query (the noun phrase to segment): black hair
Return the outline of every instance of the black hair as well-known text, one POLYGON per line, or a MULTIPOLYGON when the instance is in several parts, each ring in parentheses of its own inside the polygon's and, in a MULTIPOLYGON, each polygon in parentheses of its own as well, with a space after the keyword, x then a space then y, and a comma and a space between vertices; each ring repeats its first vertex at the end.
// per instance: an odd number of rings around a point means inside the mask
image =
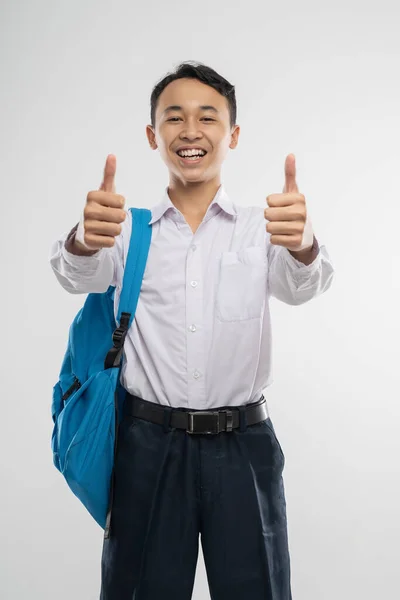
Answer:
POLYGON ((235 92, 235 86, 230 83, 213 69, 201 63, 192 61, 187 61, 177 66, 174 72, 168 74, 157 83, 152 91, 150 100, 151 108, 151 125, 155 128, 155 116, 158 99, 162 92, 169 83, 181 78, 191 78, 196 79, 212 87, 227 99, 229 107, 230 117, 230 127, 236 126, 237 110, 235 92))

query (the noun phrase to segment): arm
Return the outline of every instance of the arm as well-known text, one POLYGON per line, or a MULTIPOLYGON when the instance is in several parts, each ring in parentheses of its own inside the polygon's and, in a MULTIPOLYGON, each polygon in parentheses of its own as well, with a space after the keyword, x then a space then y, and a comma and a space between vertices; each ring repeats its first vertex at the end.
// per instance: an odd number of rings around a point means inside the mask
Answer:
POLYGON ((312 246, 308 249, 303 251, 293 251, 289 250, 290 254, 298 261, 306 265, 310 265, 315 259, 319 253, 319 244, 314 234, 313 238, 313 242, 312 246))
POLYGON ((100 250, 89 250, 83 247, 76 239, 76 234, 79 224, 79 222, 70 232, 67 237, 64 245, 67 251, 72 254, 79 256, 92 256, 98 253, 100 250))
POLYGON ((291 252, 286 247, 270 244, 268 232, 267 235, 268 281, 268 288, 270 294, 285 303, 292 305, 300 305, 320 295, 330 287, 333 279, 334 269, 328 253, 324 245, 320 246, 314 235, 313 248, 302 252, 291 252))
POLYGON ((115 245, 110 248, 102 248, 96 251, 89 251, 80 246, 75 242, 74 238, 78 225, 73 228, 68 234, 64 234, 56 241, 52 245, 50 253, 50 264, 55 275, 62 287, 71 294, 98 293, 106 292, 110 285, 117 285, 123 279, 124 249, 124 239, 129 239, 131 228, 131 212, 127 210, 127 216, 122 225, 121 234, 115 237, 115 245))

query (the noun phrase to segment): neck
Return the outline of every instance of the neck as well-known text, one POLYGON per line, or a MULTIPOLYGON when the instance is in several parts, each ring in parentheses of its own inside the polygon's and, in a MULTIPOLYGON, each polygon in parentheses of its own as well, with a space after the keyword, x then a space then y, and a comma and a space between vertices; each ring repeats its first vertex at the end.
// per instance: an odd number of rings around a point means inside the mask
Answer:
POLYGON ((208 182, 182 184, 182 182, 170 181, 168 188, 168 194, 175 207, 186 217, 193 219, 197 219, 201 221, 206 213, 209 206, 213 200, 221 184, 220 177, 208 182))

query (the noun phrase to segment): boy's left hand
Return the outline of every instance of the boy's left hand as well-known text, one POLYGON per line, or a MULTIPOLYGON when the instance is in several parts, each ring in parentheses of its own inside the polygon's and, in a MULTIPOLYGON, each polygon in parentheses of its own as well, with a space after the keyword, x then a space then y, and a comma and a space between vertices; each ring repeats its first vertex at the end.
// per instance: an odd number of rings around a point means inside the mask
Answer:
POLYGON ((285 160, 285 185, 281 194, 274 194, 267 196, 266 200, 269 207, 264 212, 264 217, 269 221, 266 226, 266 231, 271 234, 270 241, 272 244, 284 246, 291 251, 296 252, 307 250, 311 248, 313 244, 314 235, 310 219, 307 212, 305 196, 299 192, 296 180, 296 173, 295 156, 290 153, 285 160))

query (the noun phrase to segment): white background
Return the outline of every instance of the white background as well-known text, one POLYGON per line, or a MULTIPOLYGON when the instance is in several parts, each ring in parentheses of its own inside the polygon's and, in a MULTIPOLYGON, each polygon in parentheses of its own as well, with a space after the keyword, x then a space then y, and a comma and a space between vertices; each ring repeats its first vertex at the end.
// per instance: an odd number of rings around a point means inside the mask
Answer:
MULTIPOLYGON (((344 1, 228 2, 155 2, 11 0, 1 2, 1 140, 1 295, 2 317, 1 369, 1 490, 0 596, 2 600, 98 600, 102 533, 52 464, 50 398, 66 347, 69 325, 87 296, 68 295, 57 282, 48 262, 50 243, 77 222, 88 192, 99 187, 106 157, 111 152, 117 156, 116 190, 127 198, 126 206, 151 207, 160 200, 169 176, 158 152, 150 151, 144 129, 150 121, 149 97, 154 84, 183 60, 198 60, 214 68, 236 86, 241 135, 238 148, 228 154, 222 178, 229 195, 239 204, 264 206, 266 195, 283 191, 285 157, 295 153, 299 188, 305 195, 317 238, 327 247, 337 272, 330 291, 305 305, 293 307, 272 299, 274 383, 266 392, 272 419, 286 456, 285 474, 294 600, 372 600, 397 598, 400 524, 399 441, 400 276, 399 259, 400 9, 395 1, 344 1)), ((199 600, 210 598, 201 549, 193 598, 199 600)))

